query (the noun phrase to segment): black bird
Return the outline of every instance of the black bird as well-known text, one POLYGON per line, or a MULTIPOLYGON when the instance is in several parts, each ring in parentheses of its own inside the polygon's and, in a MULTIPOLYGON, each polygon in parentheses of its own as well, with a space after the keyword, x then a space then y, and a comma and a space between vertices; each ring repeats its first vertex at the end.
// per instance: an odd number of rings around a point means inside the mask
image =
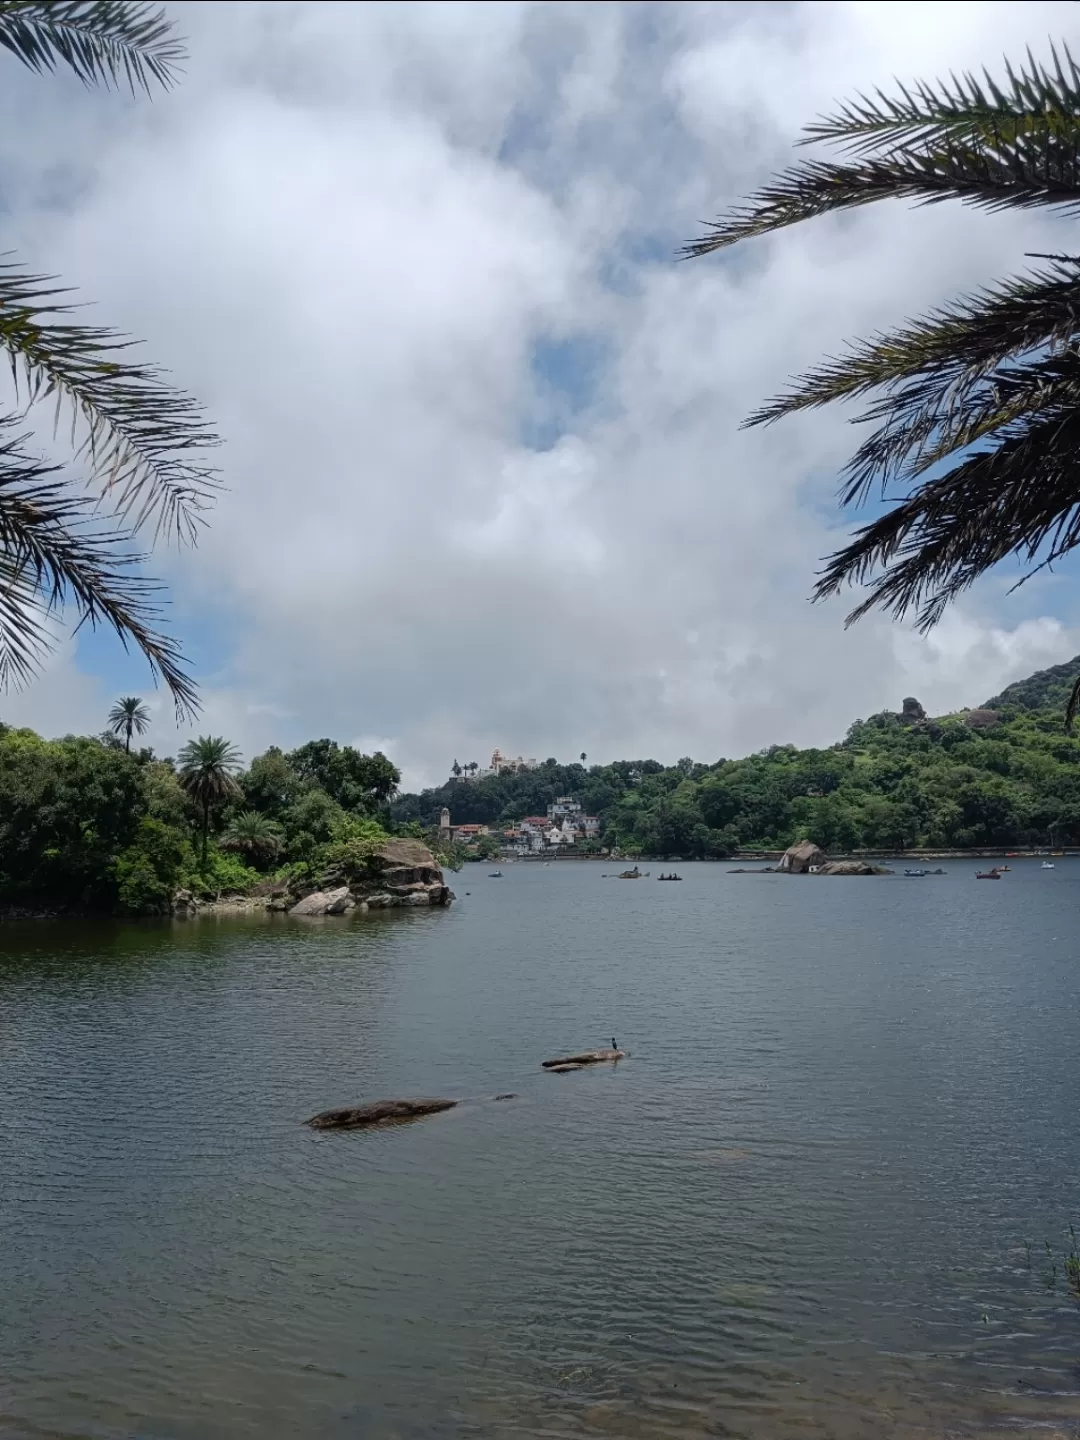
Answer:
POLYGON ((611 1041, 612 1049, 617 1050, 618 1046, 616 1039, 613 1036, 611 1041))

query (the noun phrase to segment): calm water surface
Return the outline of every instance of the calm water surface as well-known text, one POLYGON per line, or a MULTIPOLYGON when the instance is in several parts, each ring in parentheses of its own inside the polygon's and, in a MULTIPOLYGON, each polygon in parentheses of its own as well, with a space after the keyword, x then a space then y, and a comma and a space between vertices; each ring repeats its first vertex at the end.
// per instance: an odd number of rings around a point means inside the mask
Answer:
POLYGON ((603 879, 604 864, 515 865, 497 882, 476 866, 455 878, 461 901, 450 912, 298 922, 279 917, 166 923, 7 925, 0 932, 0 1435, 6 1437, 447 1437, 901 1437, 1080 1433, 1080 1306, 1063 1283, 1068 1222, 1080 1222, 1079 860, 1050 871, 1022 862, 999 884, 974 883, 972 863, 923 881, 729 876, 725 865, 682 866, 682 886, 603 879), (456 1111, 381 1133, 315 1134, 300 1123, 318 1108, 410 1092, 477 1097, 456 1111), (620 1066, 560 1076, 540 1072, 542 1058, 614 1036, 633 1053, 620 1066))

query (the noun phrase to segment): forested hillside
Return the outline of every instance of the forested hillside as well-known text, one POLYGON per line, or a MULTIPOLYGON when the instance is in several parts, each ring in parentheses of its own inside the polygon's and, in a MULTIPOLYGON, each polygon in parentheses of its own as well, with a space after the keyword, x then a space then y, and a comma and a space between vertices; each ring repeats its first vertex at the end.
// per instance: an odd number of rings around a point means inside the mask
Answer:
POLYGON ((977 710, 927 719, 918 705, 856 721, 842 741, 824 750, 775 745, 747 758, 702 764, 686 759, 669 768, 651 760, 618 762, 605 766, 559 765, 552 759, 533 772, 474 780, 458 779, 419 795, 400 796, 393 807, 394 817, 433 825, 445 804, 454 822, 505 825, 527 815, 541 813, 559 795, 573 795, 603 820, 603 843, 655 855, 722 856, 744 847, 779 848, 806 837, 829 849, 943 847, 1080 844, 1080 741, 1063 732, 1063 710, 1080 663, 1079 658, 1016 683, 977 710))

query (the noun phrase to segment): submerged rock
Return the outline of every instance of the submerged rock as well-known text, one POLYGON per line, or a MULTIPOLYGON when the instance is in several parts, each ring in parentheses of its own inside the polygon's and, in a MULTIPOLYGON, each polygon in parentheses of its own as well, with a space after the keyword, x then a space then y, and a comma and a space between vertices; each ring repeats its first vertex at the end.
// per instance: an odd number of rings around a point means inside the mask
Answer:
POLYGON ((342 1128, 357 1128, 416 1118, 454 1108, 459 1102, 453 1099, 439 1098, 409 1098, 377 1101, 354 1107, 346 1107, 320 1112, 304 1123, 315 1129, 342 1128))
POLYGON ((817 873, 824 875, 847 876, 888 875, 894 873, 885 867, 874 865, 868 862, 851 860, 830 862, 822 865, 817 873))
POLYGON ((626 1052, 620 1049, 597 1049, 542 1062, 542 1068, 560 1073, 563 1069, 580 1068, 592 1064, 616 1061, 625 1057, 626 1052))

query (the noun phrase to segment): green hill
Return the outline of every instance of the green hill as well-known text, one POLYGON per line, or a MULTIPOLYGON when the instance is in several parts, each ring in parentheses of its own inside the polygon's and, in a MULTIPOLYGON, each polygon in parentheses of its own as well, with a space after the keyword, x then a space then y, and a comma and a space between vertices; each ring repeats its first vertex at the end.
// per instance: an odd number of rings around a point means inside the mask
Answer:
POLYGON ((561 765, 552 760, 528 774, 453 781, 418 795, 399 796, 392 811, 397 820, 437 824, 440 808, 448 806, 453 822, 505 826, 527 815, 542 814, 557 796, 572 795, 601 819, 603 843, 628 851, 667 856, 722 856, 746 847, 779 848, 806 837, 830 850, 1080 845, 1080 740, 1063 733, 1063 708, 1080 664, 1080 658, 1015 683, 978 710, 927 718, 917 704, 854 722, 843 741, 822 750, 778 745, 746 758, 703 764, 687 759, 669 767, 654 761, 626 761, 604 766, 561 765))
POLYGON ((1023 680, 1015 682, 998 695, 986 702, 986 708, 999 709, 1011 707, 1027 710, 1056 709, 1063 714, 1080 669, 1080 655, 1069 662, 1040 671, 1023 680))

